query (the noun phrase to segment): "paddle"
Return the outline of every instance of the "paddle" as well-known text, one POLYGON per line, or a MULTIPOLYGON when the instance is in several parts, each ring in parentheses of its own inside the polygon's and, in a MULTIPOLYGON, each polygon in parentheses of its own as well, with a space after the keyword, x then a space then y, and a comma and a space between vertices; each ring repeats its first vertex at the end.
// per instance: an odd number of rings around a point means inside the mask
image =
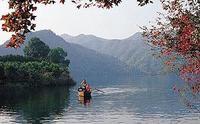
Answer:
POLYGON ((94 89, 103 93, 105 93, 105 92, 96 88, 94 89))

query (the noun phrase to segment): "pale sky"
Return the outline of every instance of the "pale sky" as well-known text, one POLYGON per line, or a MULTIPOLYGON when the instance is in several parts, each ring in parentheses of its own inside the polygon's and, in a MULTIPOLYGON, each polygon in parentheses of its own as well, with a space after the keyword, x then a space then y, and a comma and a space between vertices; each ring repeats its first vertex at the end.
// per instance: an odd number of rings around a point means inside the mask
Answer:
MULTIPOLYGON (((91 34, 95 35, 99 37, 111 39, 121 39, 126 38, 137 32, 142 30, 138 26, 149 25, 149 21, 153 21, 157 16, 157 12, 161 10, 159 2, 142 7, 137 6, 136 0, 124 0, 120 5, 109 10, 96 8, 78 9, 75 6, 70 0, 66 0, 68 1, 63 5, 58 3, 53 5, 39 5, 36 14, 37 15, 35 23, 37 24, 36 31, 44 29, 49 29, 53 31, 59 35, 65 33, 75 36, 81 34, 91 34)), ((7 0, 0 0, 0 15, 7 13, 8 9, 7 0)), ((0 28, 0 44, 8 40, 11 34, 4 32, 0 28)), ((0 25, 3 23, 0 21, 0 25)))

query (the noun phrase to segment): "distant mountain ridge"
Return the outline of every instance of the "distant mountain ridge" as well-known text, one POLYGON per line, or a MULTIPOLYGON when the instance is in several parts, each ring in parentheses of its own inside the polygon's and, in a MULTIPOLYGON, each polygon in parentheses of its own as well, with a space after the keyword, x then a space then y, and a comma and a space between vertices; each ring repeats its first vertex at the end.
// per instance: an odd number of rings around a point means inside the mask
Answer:
MULTIPOLYGON (((40 30, 42 31, 33 32, 28 34, 26 38, 25 44, 33 37, 37 37, 39 38, 51 48, 60 47, 64 49, 68 53, 68 57, 71 61, 70 66, 70 71, 73 78, 78 82, 83 79, 87 79, 89 82, 94 83, 119 82, 123 82, 132 80, 133 76, 130 70, 127 65, 116 58, 112 57, 113 56, 106 55, 90 49, 84 47, 80 45, 66 42, 64 39, 57 35, 53 32, 49 30, 40 30)), ((19 55, 23 55, 23 51, 24 45, 21 45, 21 48, 16 49, 10 48, 5 48, 5 44, 4 44, 0 46, 0 55, 6 55, 10 54, 19 55)))
POLYGON ((87 48, 94 50, 98 52, 116 57, 127 64, 130 68, 134 69, 138 69, 143 72, 149 74, 154 74, 161 73, 165 71, 163 67, 162 60, 153 57, 153 51, 151 50, 151 46, 146 43, 143 38, 141 33, 139 32, 125 39, 120 40, 118 39, 106 39, 97 37, 93 35, 83 35, 83 34, 76 36, 71 36, 66 34, 62 34, 61 37, 66 40, 65 41, 81 45, 87 48))

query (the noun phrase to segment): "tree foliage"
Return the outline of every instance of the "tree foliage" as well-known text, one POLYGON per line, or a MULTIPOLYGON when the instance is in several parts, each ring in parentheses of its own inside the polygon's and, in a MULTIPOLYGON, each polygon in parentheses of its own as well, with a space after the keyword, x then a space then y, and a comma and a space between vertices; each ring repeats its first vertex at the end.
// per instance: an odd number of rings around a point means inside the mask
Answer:
POLYGON ((46 61, 43 60, 39 61, 32 61, 30 58, 29 61, 26 57, 20 56, 14 56, 16 57, 10 56, 4 56, 4 58, 7 58, 12 57, 6 61, 3 60, 5 59, 0 59, 0 82, 3 81, 9 84, 10 82, 14 84, 12 85, 15 85, 15 83, 21 82, 21 85, 28 86, 32 86, 51 85, 53 82, 56 85, 60 85, 55 83, 58 83, 60 81, 67 83, 68 81, 73 82, 69 74, 68 68, 58 65, 60 64, 53 63, 46 61), (16 59, 14 62, 14 58, 16 59))
MULTIPOLYGON (((172 1, 165 0, 161 0, 162 6, 166 13, 161 13, 157 20, 157 24, 153 25, 149 28, 143 26, 144 32, 144 36, 146 36, 149 42, 161 49, 160 51, 161 55, 170 58, 164 63, 171 67, 172 69, 177 68, 179 71, 180 75, 188 85, 190 90, 194 96, 198 96, 200 93, 200 4, 199 0, 184 0, 186 1, 178 0, 170 0, 172 1)), ((182 91, 189 91, 187 87, 187 89, 177 90, 182 93, 182 91)), ((188 102, 187 105, 191 105, 188 102)))
MULTIPOLYGON (((2 30, 8 32, 13 32, 13 34, 10 39, 10 41, 7 45, 7 47, 14 47, 16 48, 20 46, 20 44, 24 43, 25 38, 25 34, 26 34, 32 30, 35 30, 36 24, 32 22, 35 20, 36 16, 33 12, 37 10, 37 4, 45 4, 43 5, 53 4, 57 1, 55 0, 8 0, 9 8, 9 9, 13 11, 8 13, 9 14, 2 15, 1 21, 2 19, 4 22, 2 25, 2 30)), ((101 8, 106 8, 108 9, 114 7, 112 6, 117 6, 123 1, 121 0, 72 0, 72 1, 77 7, 78 8, 87 8, 93 6, 95 6, 101 8)), ((146 4, 152 2, 151 0, 137 0, 141 6, 146 4)), ((65 0, 60 0, 60 3, 65 3, 65 0)))
POLYGON ((8 62, 10 61, 1 63, 2 66, 3 64, 4 69, 4 73, 5 73, 4 77, 9 81, 9 80, 14 81, 25 81, 29 80, 34 81, 39 81, 39 80, 47 78, 46 76, 45 78, 45 73, 48 73, 52 75, 50 76, 49 74, 48 78, 51 77, 59 75, 62 73, 62 69, 57 64, 49 63, 44 61, 40 62, 8 62))
POLYGON ((31 38, 30 42, 29 40, 27 47, 26 45, 24 49, 24 54, 25 56, 39 59, 43 59, 47 58, 47 56, 50 50, 49 46, 48 46, 38 38, 36 37, 32 38, 31 38))
POLYGON ((69 64, 69 60, 65 57, 67 57, 67 53, 61 48, 60 47, 52 49, 51 49, 49 53, 48 54, 48 58, 50 62, 55 63, 60 63, 64 64, 68 66, 69 64))
POLYGON ((4 56, 0 56, 0 61, 3 62, 8 62, 6 61, 15 62, 27 62, 34 61, 38 61, 38 62, 42 60, 40 59, 38 59, 31 57, 26 56, 26 57, 18 55, 8 55, 4 56))
POLYGON ((3 80, 4 78, 4 69, 3 64, 0 64, 0 80, 3 80))

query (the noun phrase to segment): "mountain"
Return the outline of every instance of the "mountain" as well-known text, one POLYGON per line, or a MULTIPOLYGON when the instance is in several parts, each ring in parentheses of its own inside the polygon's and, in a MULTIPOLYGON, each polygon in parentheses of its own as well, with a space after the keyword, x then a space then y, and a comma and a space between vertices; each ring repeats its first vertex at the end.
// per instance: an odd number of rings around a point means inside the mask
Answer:
MULTIPOLYGON (((109 55, 103 54, 93 50, 89 49, 77 44, 67 42, 59 36, 49 30, 40 30, 42 31, 33 32, 29 33, 26 38, 25 44, 33 37, 37 37, 39 38, 51 48, 60 47, 64 49, 68 54, 68 58, 70 59, 70 71, 73 78, 78 82, 83 79, 87 79, 89 82, 94 83, 100 83, 123 82, 131 80, 132 76, 128 67, 125 63, 122 62, 118 59, 109 55)), ((17 49, 11 48, 5 48, 5 44, 1 45, 0 48, 0 55, 4 55, 13 54, 23 55, 23 51, 24 45, 20 46, 22 47, 17 49)))
POLYGON ((128 66, 134 70, 137 69, 145 73, 152 74, 159 74, 164 72, 165 71, 162 63, 162 60, 154 57, 153 55, 154 53, 151 49, 153 48, 145 42, 143 38, 141 33, 138 32, 128 38, 120 40, 118 39, 113 39, 111 40, 97 37, 93 35, 86 35, 82 34, 77 36, 71 36, 66 34, 62 34, 61 37, 66 41, 72 43, 78 44, 87 48, 94 50, 98 52, 116 57, 127 64, 128 66))

